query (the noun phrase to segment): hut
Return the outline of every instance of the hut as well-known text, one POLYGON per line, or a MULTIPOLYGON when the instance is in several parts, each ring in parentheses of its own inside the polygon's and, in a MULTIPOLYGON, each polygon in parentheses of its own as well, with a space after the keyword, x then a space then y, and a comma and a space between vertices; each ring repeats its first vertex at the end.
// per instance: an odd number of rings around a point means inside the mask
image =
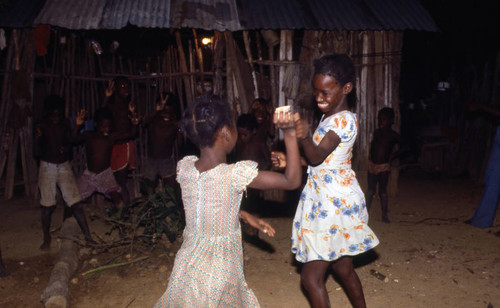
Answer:
MULTIPOLYGON (((23 184, 28 195, 36 196, 36 165, 31 154, 31 123, 39 116, 44 95, 55 93, 63 96, 67 103, 66 115, 71 119, 81 107, 91 112, 99 106, 108 80, 116 76, 127 76, 133 84, 133 99, 138 101, 139 114, 147 114, 152 111, 159 92, 167 90, 177 93, 181 99, 181 110, 208 87, 215 93, 225 95, 238 113, 247 112, 252 99, 263 97, 271 101, 274 106, 291 105, 303 107, 310 89, 312 61, 324 54, 333 52, 350 54, 357 68, 357 113, 360 120, 360 137, 356 147, 354 166, 363 181, 366 176, 369 142, 375 128, 376 112, 383 107, 390 106, 399 114, 399 80, 403 35, 406 30, 438 31, 434 21, 417 0, 371 0, 341 1, 321 0, 303 1, 299 0, 251 1, 220 0, 216 1, 144 0, 117 1, 105 0, 21 0, 8 2, 0 10, 0 27, 6 28, 7 48, 1 55, 2 98, 0 112, 0 141, 3 146, 0 155, 0 179, 6 166, 4 190, 4 198, 11 198, 14 184, 23 184), (17 149, 21 151, 22 175, 20 181, 15 180, 17 149), (9 120, 20 114, 21 121, 16 125, 9 120), (208 39, 208 45, 202 45, 201 37, 208 39)), ((141 130, 136 147, 139 175, 142 160, 146 157, 145 134, 141 130)), ((78 174, 84 165, 84 152, 76 148, 73 165, 78 174)), ((401 122, 397 116, 396 127, 401 122)))

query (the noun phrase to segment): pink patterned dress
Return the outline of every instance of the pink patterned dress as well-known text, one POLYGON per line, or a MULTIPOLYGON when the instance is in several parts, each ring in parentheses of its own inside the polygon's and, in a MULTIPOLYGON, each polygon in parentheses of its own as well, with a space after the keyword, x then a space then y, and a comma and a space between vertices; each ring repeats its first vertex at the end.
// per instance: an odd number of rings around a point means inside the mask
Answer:
POLYGON ((251 289, 247 286, 243 271, 243 258, 239 212, 242 195, 248 184, 258 175, 257 163, 250 161, 243 161, 233 164, 221 164, 210 170, 200 173, 193 164, 199 159, 194 156, 187 156, 177 163, 177 180, 181 185, 186 221, 186 227, 183 234, 183 244, 177 253, 167 289, 161 298, 156 303, 155 307, 259 307, 258 301, 251 289))
POLYGON ((314 143, 318 145, 329 131, 333 131, 340 137, 341 141, 334 151, 318 166, 308 166, 308 179, 301 195, 293 223, 292 234, 292 252, 296 254, 296 260, 303 263, 316 260, 333 261, 345 255, 356 255, 371 249, 380 242, 368 225, 368 214, 363 193, 357 181, 355 173, 351 168, 352 149, 357 135, 357 116, 349 111, 343 111, 322 119, 313 136, 314 143))

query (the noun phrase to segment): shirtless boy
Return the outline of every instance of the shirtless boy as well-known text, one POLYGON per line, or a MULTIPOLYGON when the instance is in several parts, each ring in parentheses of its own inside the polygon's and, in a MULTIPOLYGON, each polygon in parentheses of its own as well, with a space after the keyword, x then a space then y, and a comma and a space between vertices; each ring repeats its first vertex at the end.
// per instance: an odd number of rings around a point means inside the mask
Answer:
POLYGON ((66 205, 64 213, 64 218, 70 217, 72 212, 80 227, 87 242, 95 243, 91 237, 82 204, 80 194, 72 168, 69 162, 71 143, 71 132, 69 120, 64 118, 64 113, 65 105, 63 97, 52 95, 47 97, 44 103, 45 115, 44 119, 35 126, 35 156, 40 159, 39 174, 39 188, 41 196, 40 202, 41 208, 41 219, 43 234, 43 242, 39 249, 50 249, 51 238, 50 233, 51 218, 53 213, 56 208, 56 190, 58 185, 66 205))
POLYGON ((366 204, 369 211, 370 209, 372 200, 378 184, 378 188, 382 212, 382 222, 390 223, 388 216, 388 197, 387 188, 391 167, 391 162, 402 153, 400 135, 395 131, 391 127, 394 122, 395 115, 393 108, 385 107, 380 110, 378 114, 378 121, 379 127, 374 133, 370 148, 368 174, 368 189, 366 193, 366 204), (394 152, 395 145, 400 145, 400 150, 394 152))
POLYGON ((135 114, 129 121, 134 124, 130 133, 121 133, 113 131, 113 116, 108 108, 100 108, 95 113, 94 122, 96 126, 93 131, 87 131, 79 134, 80 129, 85 120, 87 113, 85 110, 80 110, 77 115, 76 122, 73 131, 73 139, 78 142, 83 142, 86 150, 87 166, 78 183, 82 199, 85 200, 91 196, 96 192, 102 193, 106 197, 112 200, 114 207, 120 211, 123 209, 123 201, 121 195, 121 188, 117 183, 111 169, 111 153, 114 145, 123 140, 125 140, 135 133, 135 128, 139 121, 135 114))
POLYGON ((144 119, 144 126, 146 126, 148 131, 148 158, 145 163, 143 173, 145 177, 151 180, 155 180, 157 176, 167 180, 169 185, 175 185, 176 163, 174 152, 175 146, 179 149, 182 141, 182 137, 180 133, 178 123, 175 114, 175 109, 178 103, 177 97, 173 93, 167 92, 163 92, 156 106, 156 111, 152 114, 144 119))
POLYGON ((129 79, 122 77, 118 77, 110 82, 105 92, 105 97, 103 101, 103 107, 109 108, 113 115, 114 131, 120 134, 127 134, 128 137, 117 142, 114 146, 111 155, 110 167, 114 174, 115 178, 121 189, 122 200, 125 204, 129 204, 130 197, 127 185, 129 171, 135 169, 135 156, 134 139, 136 135, 131 133, 135 131, 129 119, 135 111, 135 103, 131 101, 131 85, 129 79))

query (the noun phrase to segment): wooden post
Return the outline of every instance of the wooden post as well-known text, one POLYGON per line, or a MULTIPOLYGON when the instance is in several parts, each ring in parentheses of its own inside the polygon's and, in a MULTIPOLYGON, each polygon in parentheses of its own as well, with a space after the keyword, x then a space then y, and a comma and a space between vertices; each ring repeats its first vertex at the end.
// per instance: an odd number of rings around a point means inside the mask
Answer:
POLYGON ((251 50, 250 45, 250 41, 249 34, 247 30, 245 30, 244 32, 243 30, 243 35, 245 48, 247 55, 249 65, 253 80, 254 86, 254 97, 256 98, 259 96, 258 85, 255 70, 253 66, 253 62, 251 50))
POLYGON ((219 95, 223 94, 223 79, 222 72, 224 48, 225 44, 224 35, 218 31, 214 31, 214 56, 213 63, 214 81, 213 86, 214 94, 219 95))
POLYGON ((197 36, 196 29, 192 28, 194 39, 195 45, 195 49, 198 60, 200 72, 204 72, 204 64, 202 51, 199 47, 198 37, 197 36))
MULTIPOLYGON (((188 73, 186 58, 183 47, 180 34, 179 31, 176 31, 175 34, 178 51, 179 62, 180 66, 180 71, 184 73, 188 73)), ((184 76, 186 77, 183 77, 185 93, 187 102, 187 105, 190 105, 193 99, 191 92, 191 88, 190 81, 188 76, 184 76)))

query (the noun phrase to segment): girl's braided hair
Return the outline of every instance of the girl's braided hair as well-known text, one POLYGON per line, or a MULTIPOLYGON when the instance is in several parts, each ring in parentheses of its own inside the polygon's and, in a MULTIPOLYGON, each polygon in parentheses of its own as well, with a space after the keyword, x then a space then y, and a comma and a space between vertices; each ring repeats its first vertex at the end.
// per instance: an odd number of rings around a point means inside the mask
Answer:
POLYGON ((215 95, 204 95, 194 101, 185 111, 180 126, 181 130, 191 141, 193 143, 200 148, 205 147, 209 147, 213 145, 215 141, 217 132, 224 126, 233 127, 234 123, 234 117, 230 106, 222 97, 215 95))

